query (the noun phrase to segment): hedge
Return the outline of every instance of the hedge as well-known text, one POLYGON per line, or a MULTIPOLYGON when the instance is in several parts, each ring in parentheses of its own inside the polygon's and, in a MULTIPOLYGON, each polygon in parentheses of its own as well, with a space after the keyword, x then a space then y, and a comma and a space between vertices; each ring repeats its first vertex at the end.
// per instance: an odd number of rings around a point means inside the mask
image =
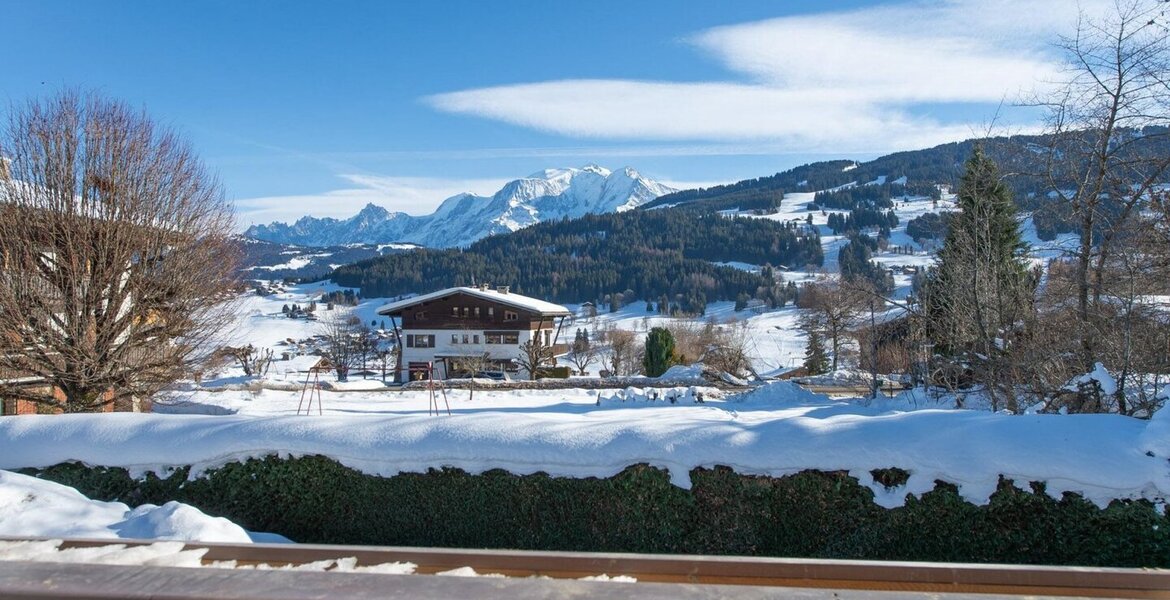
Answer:
MULTIPOLYGON (((249 530, 277 532, 300 542, 324 543, 594 551, 755 555, 772 556, 1142 567, 1170 567, 1170 518, 1148 501, 1114 501, 1104 510, 1076 495, 1066 493, 1059 501, 1048 496, 1042 483, 1032 483, 1029 493, 1003 479, 986 506, 964 502, 954 485, 937 481, 934 491, 908 499, 902 508, 885 509, 873 504, 871 491, 843 472, 806 471, 786 477, 742 476, 725 467, 692 470, 693 489, 685 490, 671 484, 667 472, 644 465, 632 466, 611 478, 564 478, 538 474, 519 476, 496 469, 475 476, 454 468, 384 477, 363 474, 325 457, 279 458, 272 456, 224 466, 188 481, 189 469, 179 468, 164 477, 131 478, 125 470, 68 463, 24 472, 72 486, 93 498, 137 504, 178 500, 231 519, 249 530)), ((907 472, 893 468, 872 473, 884 486, 904 483, 907 472)))

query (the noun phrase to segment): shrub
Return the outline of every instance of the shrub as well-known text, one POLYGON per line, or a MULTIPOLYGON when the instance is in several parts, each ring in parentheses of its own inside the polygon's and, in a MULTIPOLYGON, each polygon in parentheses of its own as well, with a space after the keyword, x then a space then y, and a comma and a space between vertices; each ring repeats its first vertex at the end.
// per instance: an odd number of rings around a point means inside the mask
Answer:
MULTIPOLYGON (((178 500, 231 519, 250 530, 278 532, 300 542, 589 551, 724 554, 889 560, 910 560, 1153 567, 1170 567, 1170 518, 1146 501, 1115 501, 1103 510, 1073 493, 1053 500, 1037 482, 1028 493, 1003 479, 987 505, 978 507, 963 500, 955 486, 939 481, 934 490, 888 511, 874 504, 872 492, 844 472, 807 471, 784 477, 740 475, 725 467, 692 470, 690 491, 671 485, 667 471, 636 464, 609 478, 561 478, 545 474, 513 475, 498 469, 475 475, 449 468, 384 477, 363 474, 322 456, 283 459, 272 456, 226 465, 188 481, 188 468, 133 480, 125 470, 69 464, 25 472, 73 486, 93 498, 137 504, 178 500)), ((900 468, 874 470, 874 479, 891 488, 903 484, 908 473, 900 468)))

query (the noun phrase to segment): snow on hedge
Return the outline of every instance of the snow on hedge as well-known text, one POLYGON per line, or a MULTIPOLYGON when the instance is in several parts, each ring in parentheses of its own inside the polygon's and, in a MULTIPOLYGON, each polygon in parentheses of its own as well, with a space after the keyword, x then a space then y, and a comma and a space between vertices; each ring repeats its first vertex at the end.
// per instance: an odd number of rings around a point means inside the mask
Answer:
POLYGON ((57 483, 15 473, 0 471, 0 536, 19 537, 44 537, 148 539, 213 542, 248 543, 252 541, 247 532, 227 519, 209 516, 194 507, 177 502, 169 502, 161 506, 146 504, 134 509, 122 503, 91 500, 74 489, 57 483))
POLYGON ((1147 499, 1162 504, 1170 497, 1170 468, 1165 415, 1151 422, 1115 415, 1008 415, 966 410, 921 410, 906 412, 831 400, 782 381, 744 395, 701 404, 655 402, 579 404, 567 390, 565 400, 527 409, 471 403, 477 409, 437 418, 420 412, 311 416, 188 415, 132 414, 33 416, 0 419, 0 468, 44 467, 68 461, 127 468, 134 474, 192 465, 192 476, 227 463, 274 454, 285 456, 324 455, 365 473, 387 476, 449 465, 475 474, 497 467, 519 475, 539 472, 568 477, 609 477, 638 462, 668 469, 675 484, 688 489, 692 468, 725 465, 742 474, 781 476, 808 470, 846 470, 875 492, 875 500, 884 507, 903 504, 906 493, 922 494, 941 480, 956 484, 965 499, 985 504, 1003 475, 1025 489, 1030 481, 1046 481, 1048 494, 1075 492, 1103 507, 1112 499, 1147 499), (890 490, 873 481, 870 470, 898 467, 911 473, 906 485, 890 490))

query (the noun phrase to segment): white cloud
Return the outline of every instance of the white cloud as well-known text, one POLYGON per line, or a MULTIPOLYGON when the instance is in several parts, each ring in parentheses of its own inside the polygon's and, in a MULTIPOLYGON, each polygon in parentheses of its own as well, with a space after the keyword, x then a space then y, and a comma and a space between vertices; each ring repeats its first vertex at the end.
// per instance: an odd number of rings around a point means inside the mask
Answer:
POLYGON ((1079 7, 1098 13, 1104 2, 1075 3, 1067 0, 1008 1, 953 0, 949 2, 905 3, 846 12, 797 16, 716 28, 700 32, 686 40, 747 80, 689 83, 623 80, 561 80, 473 89, 430 96, 424 100, 440 110, 479 116, 569 136, 621 140, 651 140, 758 143, 781 142, 792 152, 834 151, 839 152, 879 151, 926 146, 979 134, 994 108, 966 122, 939 118, 921 106, 925 104, 1009 102, 1059 76, 1059 63, 1051 45, 1059 33, 1071 32, 1079 7))
POLYGON ((403 212, 414 215, 430 214, 445 199, 460 193, 492 194, 506 183, 507 179, 484 178, 480 179, 455 179, 344 174, 340 177, 357 186, 315 194, 264 197, 236 200, 235 205, 239 223, 243 229, 251 225, 281 221, 290 223, 303 216, 346 218, 354 215, 370 202, 393 212, 403 212))

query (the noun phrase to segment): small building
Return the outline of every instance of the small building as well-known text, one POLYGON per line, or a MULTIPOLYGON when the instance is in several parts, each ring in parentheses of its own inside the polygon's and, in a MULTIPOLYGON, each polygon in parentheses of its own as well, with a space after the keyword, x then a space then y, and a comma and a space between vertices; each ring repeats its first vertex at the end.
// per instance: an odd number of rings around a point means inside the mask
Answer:
POLYGON ((394 380, 405 381, 432 377, 440 379, 473 374, 456 372, 460 364, 476 364, 483 370, 503 370, 516 372, 523 377, 530 376, 515 363, 524 344, 537 337, 543 345, 552 347, 555 355, 567 353, 569 346, 558 343, 562 320, 572 314, 564 306, 510 292, 507 286, 493 288, 483 285, 476 287, 454 287, 388 304, 378 309, 377 314, 390 317, 399 341, 399 358, 394 380))
POLYGON ((291 356, 288 360, 273 362, 270 366, 275 368, 278 373, 288 377, 301 377, 308 373, 317 372, 327 372, 333 368, 331 363, 326 357, 315 355, 303 355, 299 356, 291 356))

